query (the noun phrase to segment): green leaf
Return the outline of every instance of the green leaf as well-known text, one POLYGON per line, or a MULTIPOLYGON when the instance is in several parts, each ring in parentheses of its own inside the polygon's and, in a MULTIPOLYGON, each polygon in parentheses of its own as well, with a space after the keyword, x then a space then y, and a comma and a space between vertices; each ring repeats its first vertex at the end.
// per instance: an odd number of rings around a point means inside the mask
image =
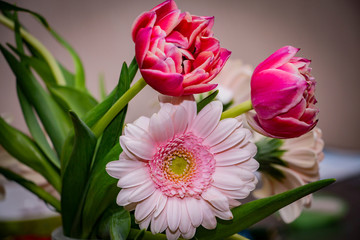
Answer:
POLYGON ((122 209, 112 215, 110 222, 110 230, 109 228, 110 234, 110 239, 113 240, 126 240, 128 235, 130 231, 131 224, 131 220, 130 213, 126 210, 122 208, 119 209, 122 209))
POLYGON ((90 110, 95 106, 97 105, 97 102, 92 96, 85 92, 81 91, 77 89, 66 86, 51 86, 53 87, 49 87, 49 89, 54 98, 59 104, 66 112, 70 111, 70 110, 74 112, 81 118, 90 110))
POLYGON ((0 120, 0 143, 4 148, 7 152, 24 164, 28 166, 34 170, 38 172, 52 185, 53 185, 56 190, 60 191, 61 185, 59 173, 55 169, 49 162, 35 143, 27 136, 21 132, 7 124, 1 117, 0 120))
POLYGON ((134 240, 142 240, 144 238, 146 230, 144 229, 143 229, 139 231, 135 237, 134 240))
POLYGON ((135 56, 129 66, 129 79, 130 83, 132 82, 136 74, 138 69, 138 65, 135 56))
POLYGON ((208 104, 212 101, 214 100, 217 95, 219 91, 220 90, 217 90, 215 91, 205 98, 203 99, 198 103, 197 104, 197 112, 199 112, 208 104))
POLYGON ((72 57, 75 69, 75 88, 79 90, 81 90, 87 92, 87 90, 85 84, 85 73, 81 60, 79 56, 69 43, 68 43, 57 33, 52 29, 49 30, 53 36, 61 45, 67 49, 71 56, 72 57))
POLYGON ((17 78, 19 86, 31 104, 35 108, 38 115, 43 124, 43 125, 52 141, 55 148, 58 154, 62 153, 61 152, 62 146, 65 140, 67 133, 70 128, 70 123, 69 118, 51 97, 48 95, 25 65, 17 60, 14 56, 1 45, 0 44, 0 49, 10 66, 13 72, 17 78))
POLYGON ((7 3, 3 1, 0 1, 0 9, 3 11, 12 11, 10 10, 16 11, 20 11, 27 12, 33 15, 48 29, 50 28, 45 18, 43 17, 39 14, 34 12, 27 9, 21 8, 11 4, 7 3))
POLYGON ((249 227, 289 204, 303 197, 329 185, 336 181, 333 179, 327 179, 311 183, 270 197, 256 200, 245 204, 233 209, 232 211, 234 219, 228 221, 222 220, 218 220, 217 227, 213 230, 207 230, 201 227, 197 229, 195 237, 200 240, 203 239, 222 239, 249 227))
POLYGON ((107 96, 105 82, 105 78, 103 73, 99 75, 99 87, 100 101, 103 101, 106 97, 107 96))
MULTIPOLYGON (((105 209, 113 203, 119 190, 116 186, 116 179, 111 178, 105 171, 106 164, 111 161, 119 158, 121 150, 119 143, 119 138, 122 132, 122 131, 127 110, 126 106, 114 119, 105 130, 102 135, 100 143, 97 150, 89 182, 90 187, 87 196, 88 201, 86 201, 83 213, 83 228, 91 231, 92 227, 105 209), (113 151, 115 151, 116 155, 110 155, 111 159, 106 156, 113 151), (90 197, 95 195, 98 197, 92 198, 90 197)), ((130 86, 127 66, 125 62, 122 68, 116 93, 113 100, 114 103, 123 95, 130 86)))
POLYGON ((24 117, 26 123, 32 136, 39 147, 44 153, 53 165, 60 169, 60 161, 57 156, 52 149, 49 144, 39 124, 35 114, 33 111, 32 107, 22 91, 18 86, 17 88, 18 96, 20 104, 24 117))
POLYGON ((41 199, 53 206, 56 210, 58 212, 60 212, 60 204, 59 200, 34 183, 7 169, 0 167, 0 173, 8 179, 16 182, 36 195, 41 199))
POLYGON ((63 223, 63 228, 65 236, 76 238, 81 237, 81 214, 84 201, 84 193, 86 193, 86 186, 88 179, 93 156, 96 145, 97 139, 91 131, 78 117, 75 113, 71 112, 70 114, 72 119, 75 131, 74 144, 72 153, 63 174, 63 181, 61 199, 61 204, 63 223))

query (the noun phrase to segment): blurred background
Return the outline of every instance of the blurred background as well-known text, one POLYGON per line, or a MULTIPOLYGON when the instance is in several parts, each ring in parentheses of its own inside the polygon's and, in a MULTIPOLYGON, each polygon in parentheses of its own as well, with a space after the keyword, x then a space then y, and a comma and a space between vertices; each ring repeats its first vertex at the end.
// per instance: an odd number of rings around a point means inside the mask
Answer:
MULTIPOLYGON (((196 15, 215 16, 214 34, 221 40, 221 46, 232 51, 231 59, 240 59, 245 63, 254 67, 277 49, 285 45, 292 45, 301 49, 298 55, 312 60, 313 75, 317 81, 317 97, 320 110, 320 121, 318 125, 323 131, 323 135, 326 145, 326 155, 324 163, 331 163, 322 167, 322 177, 336 177, 348 183, 347 188, 338 187, 334 190, 351 194, 352 201, 359 201, 359 189, 355 187, 354 182, 360 183, 360 143, 359 139, 360 129, 360 84, 358 70, 360 51, 360 0, 334 0, 298 1, 276 0, 269 1, 221 0, 176 0, 178 8, 196 15)), ((131 1, 113 0, 100 1, 94 0, 79 1, 65 0, 60 1, 50 0, 19 0, 10 2, 35 11, 43 15, 52 27, 70 43, 80 55, 86 71, 87 85, 92 93, 98 96, 98 76, 104 76, 108 93, 116 85, 123 60, 130 63, 134 55, 134 46, 130 34, 133 21, 141 13, 157 5, 162 0, 135 0, 131 1)), ((23 131, 27 131, 17 99, 15 84, 15 78, 3 57, 0 55, 0 113, 12 119, 12 124, 23 131)), ((40 40, 68 69, 73 69, 71 57, 43 28, 35 19, 25 13, 19 13, 20 19, 31 33, 40 40)), ((144 91, 132 101, 128 112, 127 123, 139 117, 139 112, 146 115, 151 115, 157 98, 156 92, 147 86, 144 91)), ((13 33, 0 25, 0 43, 15 42, 13 33)), ((360 227, 357 219, 353 228, 360 227)), ((359 206, 355 212, 359 213, 359 206)))

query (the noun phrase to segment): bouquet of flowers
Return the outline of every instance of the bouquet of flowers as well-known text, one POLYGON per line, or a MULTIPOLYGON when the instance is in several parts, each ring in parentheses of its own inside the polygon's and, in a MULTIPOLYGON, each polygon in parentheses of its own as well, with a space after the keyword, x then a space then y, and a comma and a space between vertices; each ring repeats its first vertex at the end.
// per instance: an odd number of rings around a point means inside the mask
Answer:
POLYGON ((0 118, 0 144, 14 157, 43 176, 58 194, 52 194, 12 170, 1 167, 0 173, 10 180, 16 181, 42 199, 62 215, 62 226, 60 233, 67 237, 81 239, 225 239, 244 239, 237 233, 277 211, 285 222, 290 222, 299 216, 304 206, 310 206, 312 193, 334 182, 334 178, 319 181, 318 165, 322 158, 323 143, 320 129, 316 128, 318 114, 315 95, 315 80, 311 74, 308 59, 295 56, 299 50, 291 46, 282 47, 258 65, 253 72, 237 62, 227 62, 231 52, 221 47, 212 30, 215 17, 199 16, 180 11, 173 0, 167 0, 138 16, 133 25, 131 35, 135 45, 135 58, 129 65, 123 62, 117 87, 99 102, 86 89, 84 71, 79 57, 71 46, 55 32, 40 14, 0 1, 0 22, 15 32, 15 44, 0 45, 0 49, 16 78, 16 87, 23 114, 31 136, 26 135, 8 124, 4 119, 0 118), (31 13, 73 57, 75 72, 68 71, 40 41, 28 32, 18 19, 18 12, 31 13), (141 116, 135 121, 124 125, 128 102, 148 84, 159 93, 160 110, 149 117, 141 116), (262 187, 255 190, 258 180, 257 170, 261 173, 262 187), (252 193, 258 199, 253 201, 243 200, 252 193), (132 83, 139 68, 142 78, 132 83))

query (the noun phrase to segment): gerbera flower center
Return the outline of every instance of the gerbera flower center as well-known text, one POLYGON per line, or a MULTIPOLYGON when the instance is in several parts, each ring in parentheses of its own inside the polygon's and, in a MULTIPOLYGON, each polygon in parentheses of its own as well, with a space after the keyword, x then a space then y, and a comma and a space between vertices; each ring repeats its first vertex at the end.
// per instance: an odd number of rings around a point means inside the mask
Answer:
POLYGON ((199 196, 203 191, 207 189, 212 181, 211 177, 214 171, 215 161, 207 146, 202 145, 202 140, 191 133, 187 133, 176 137, 159 146, 152 160, 148 164, 151 177, 157 187, 166 195, 171 197, 176 196, 182 198, 188 196, 199 196))

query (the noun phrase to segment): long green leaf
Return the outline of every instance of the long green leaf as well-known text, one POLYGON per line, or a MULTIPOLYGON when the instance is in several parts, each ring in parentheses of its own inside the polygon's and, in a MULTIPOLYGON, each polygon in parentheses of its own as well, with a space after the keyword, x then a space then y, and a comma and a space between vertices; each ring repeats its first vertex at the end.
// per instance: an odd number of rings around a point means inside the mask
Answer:
POLYGON ((61 185, 59 173, 55 169, 49 162, 35 143, 27 136, 21 132, 7 124, 1 117, 0 120, 0 143, 8 153, 26 165, 38 172, 47 179, 50 184, 53 185, 56 190, 60 191, 61 185))
POLYGON ((113 214, 111 218, 110 225, 110 236, 111 240, 126 240, 129 233, 131 224, 130 221, 131 219, 130 214, 127 210, 123 209, 121 209, 121 210, 113 214))
POLYGON ((60 201, 40 187, 38 186, 34 183, 7 169, 0 167, 0 173, 8 179, 16 182, 36 195, 43 200, 51 205, 55 208, 57 212, 60 212, 60 201))
POLYGON ((84 201, 84 194, 86 191, 86 186, 88 179, 93 156, 96 145, 97 139, 86 124, 81 121, 75 113, 71 112, 71 116, 75 130, 74 145, 73 150, 68 163, 64 170, 61 200, 62 213, 64 234, 69 237, 77 238, 81 236, 81 219, 82 205, 84 201))
MULTIPOLYGON (((105 130, 101 137, 101 141, 98 147, 93 167, 89 181, 89 191, 87 194, 88 201, 86 201, 83 214, 83 228, 91 231, 92 227, 105 209, 114 202, 114 200, 118 191, 115 182, 105 171, 105 167, 108 162, 113 160, 118 159, 121 149, 119 143, 119 138, 122 132, 124 122, 127 110, 126 106, 116 117, 105 130), (114 148, 116 155, 110 158, 106 157, 111 150, 112 152, 114 148), (90 198, 90 196, 94 196, 95 194, 97 198, 90 198)), ((112 101, 114 102, 123 95, 130 86, 127 64, 124 62, 121 72, 117 89, 117 93, 112 101)))
POLYGON ((135 56, 129 66, 128 70, 129 74, 129 79, 130 83, 132 82, 136 74, 138 69, 138 65, 135 56))
POLYGON ((66 86, 51 86, 53 87, 49 87, 49 89, 54 98, 59 104, 66 112, 70 111, 70 110, 74 112, 81 118, 90 110, 95 106, 97 105, 97 101, 89 94, 80 90, 66 86))
POLYGON ((23 63, 19 62, 14 56, 1 45, 0 44, 0 49, 10 66, 18 81, 20 87, 26 96, 26 97, 34 107, 48 134, 51 139, 58 154, 62 153, 61 152, 62 146, 65 140, 67 133, 70 128, 70 124, 69 117, 65 113, 49 95, 45 91, 37 81, 30 71, 26 67, 23 63))
POLYGON ((232 221, 218 220, 217 227, 213 230, 207 230, 203 228, 198 228, 195 237, 200 240, 203 239, 222 239, 249 227, 259 221, 265 218, 278 210, 295 201, 303 197, 329 185, 336 181, 334 179, 325 179, 305 185, 289 191, 266 198, 253 201, 250 202, 233 209, 232 212, 234 217, 232 221))
POLYGON ((197 104, 197 112, 199 112, 208 104, 212 101, 214 100, 217 95, 219 91, 220 90, 217 90, 215 91, 205 98, 198 103, 197 104))
POLYGON ((59 169, 60 169, 60 161, 54 152, 51 148, 39 124, 34 112, 33 111, 32 107, 26 98, 26 97, 22 91, 18 86, 17 88, 18 96, 20 104, 25 120, 25 121, 34 140, 44 153, 51 162, 55 166, 59 169))

